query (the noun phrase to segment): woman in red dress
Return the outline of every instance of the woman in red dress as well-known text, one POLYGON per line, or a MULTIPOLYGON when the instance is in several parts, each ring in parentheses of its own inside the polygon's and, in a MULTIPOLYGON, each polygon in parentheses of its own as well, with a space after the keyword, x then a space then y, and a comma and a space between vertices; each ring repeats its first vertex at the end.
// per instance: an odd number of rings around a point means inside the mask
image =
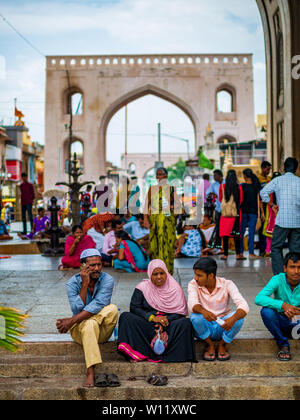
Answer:
POLYGON ((83 229, 81 225, 74 225, 72 228, 72 233, 67 239, 65 245, 65 255, 61 258, 61 263, 58 268, 60 270, 67 270, 76 268, 80 268, 81 263, 80 262, 80 255, 84 250, 92 248, 96 248, 96 244, 90 235, 84 234, 83 229))
POLYGON ((224 197, 225 202, 229 202, 230 198, 233 197, 237 212, 237 217, 226 217, 222 214, 222 203, 221 205, 220 231, 220 235, 223 239, 224 256, 221 258, 226 261, 228 257, 229 242, 229 238, 234 238, 235 247, 236 255, 236 259, 239 260, 246 259, 240 253, 240 244, 241 220, 242 216, 241 209, 241 204, 243 200, 243 191, 241 185, 239 185, 236 174, 235 170, 229 170, 226 178, 225 185, 223 184, 220 185, 219 194, 219 199, 221 204, 224 197))

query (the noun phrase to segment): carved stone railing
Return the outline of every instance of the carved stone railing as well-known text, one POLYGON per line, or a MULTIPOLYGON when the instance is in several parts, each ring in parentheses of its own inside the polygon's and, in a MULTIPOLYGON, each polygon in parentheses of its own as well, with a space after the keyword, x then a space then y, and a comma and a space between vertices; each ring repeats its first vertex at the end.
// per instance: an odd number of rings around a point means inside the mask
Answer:
POLYGON ((167 54, 162 55, 122 55, 68 56, 47 56, 47 70, 74 69, 85 69, 106 68, 111 67, 115 68, 120 67, 141 66, 145 67, 150 66, 156 66, 161 67, 170 66, 174 67, 179 66, 222 66, 226 67, 231 66, 252 66, 252 54, 167 54))

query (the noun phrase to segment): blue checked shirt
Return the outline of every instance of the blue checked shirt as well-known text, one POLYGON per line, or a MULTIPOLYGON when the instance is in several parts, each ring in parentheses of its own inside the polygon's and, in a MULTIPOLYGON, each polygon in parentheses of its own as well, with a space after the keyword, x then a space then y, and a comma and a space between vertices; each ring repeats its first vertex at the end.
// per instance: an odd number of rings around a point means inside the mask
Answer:
POLYGON ((80 274, 75 275, 68 281, 66 285, 67 293, 71 309, 74 316, 84 310, 90 313, 95 314, 99 313, 104 307, 110 304, 114 285, 114 278, 106 273, 102 272, 97 282, 96 282, 93 295, 90 294, 89 290, 87 290, 86 304, 84 304, 79 294, 81 289, 82 281, 80 274))
POLYGON ((270 182, 261 190, 260 194, 263 202, 270 202, 270 194, 275 193, 279 210, 276 219, 275 224, 283 228, 300 228, 300 178, 289 172, 284 175, 277 177, 270 182))

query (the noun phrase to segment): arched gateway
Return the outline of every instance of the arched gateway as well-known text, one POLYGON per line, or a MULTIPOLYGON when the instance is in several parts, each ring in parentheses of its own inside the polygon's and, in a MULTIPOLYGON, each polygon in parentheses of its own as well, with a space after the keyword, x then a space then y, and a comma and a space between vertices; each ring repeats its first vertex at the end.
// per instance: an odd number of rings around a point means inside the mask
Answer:
POLYGON ((80 105, 81 113, 73 116, 73 137, 83 142, 84 154, 83 160, 86 179, 97 181, 99 175, 106 173, 106 138, 107 127, 113 115, 122 107, 132 101, 148 94, 157 96, 172 103, 181 109, 190 119, 194 128, 196 148, 202 143, 207 125, 211 124, 217 135, 228 133, 237 138, 252 139, 254 135, 253 74, 252 55, 197 55, 149 55, 127 56, 95 56, 47 57, 46 133, 45 160, 45 172, 46 188, 51 188, 59 180, 63 180, 66 176, 63 170, 67 155, 65 146, 68 133, 70 107, 68 103, 72 101, 72 95, 78 95, 81 99, 80 105), (219 86, 226 85, 233 85, 235 93, 235 107, 233 112, 225 113, 216 112, 215 103, 215 96, 219 86))
MULTIPOLYGON (((254 123, 253 106, 252 55, 194 55, 83 56, 47 57, 46 104, 45 182, 45 189, 52 188, 57 181, 66 179, 64 172, 65 142, 68 137, 69 111, 68 99, 74 94, 81 95, 80 113, 73 116, 73 137, 83 142, 85 178, 96 181, 100 174, 105 173, 106 163, 106 128, 111 118, 117 110, 127 103, 149 93, 156 95, 173 103, 183 110, 192 121, 195 131, 196 146, 201 144, 208 123, 216 122, 215 138, 219 138, 225 133, 237 139, 249 140, 253 137, 248 128, 254 123), (221 86, 230 86, 233 103, 231 113, 217 113, 216 98, 221 86)), ((272 162, 275 170, 281 168, 283 159, 291 154, 300 160, 300 101, 300 69, 298 78, 292 78, 292 66, 299 62, 294 59, 300 56, 300 2, 296 0, 256 0, 261 14, 265 38, 266 52, 268 104, 268 157, 272 162)))

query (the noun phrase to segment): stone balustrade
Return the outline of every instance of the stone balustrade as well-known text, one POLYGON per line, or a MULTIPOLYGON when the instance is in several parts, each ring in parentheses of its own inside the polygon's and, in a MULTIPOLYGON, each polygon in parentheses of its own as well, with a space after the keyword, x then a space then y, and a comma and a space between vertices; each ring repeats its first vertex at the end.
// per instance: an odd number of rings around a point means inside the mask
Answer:
POLYGON ((47 56, 47 69, 50 70, 67 69, 82 69, 108 67, 143 66, 173 66, 210 66, 252 66, 252 54, 181 54, 179 55, 169 54, 163 55, 120 55, 74 56, 47 56))

